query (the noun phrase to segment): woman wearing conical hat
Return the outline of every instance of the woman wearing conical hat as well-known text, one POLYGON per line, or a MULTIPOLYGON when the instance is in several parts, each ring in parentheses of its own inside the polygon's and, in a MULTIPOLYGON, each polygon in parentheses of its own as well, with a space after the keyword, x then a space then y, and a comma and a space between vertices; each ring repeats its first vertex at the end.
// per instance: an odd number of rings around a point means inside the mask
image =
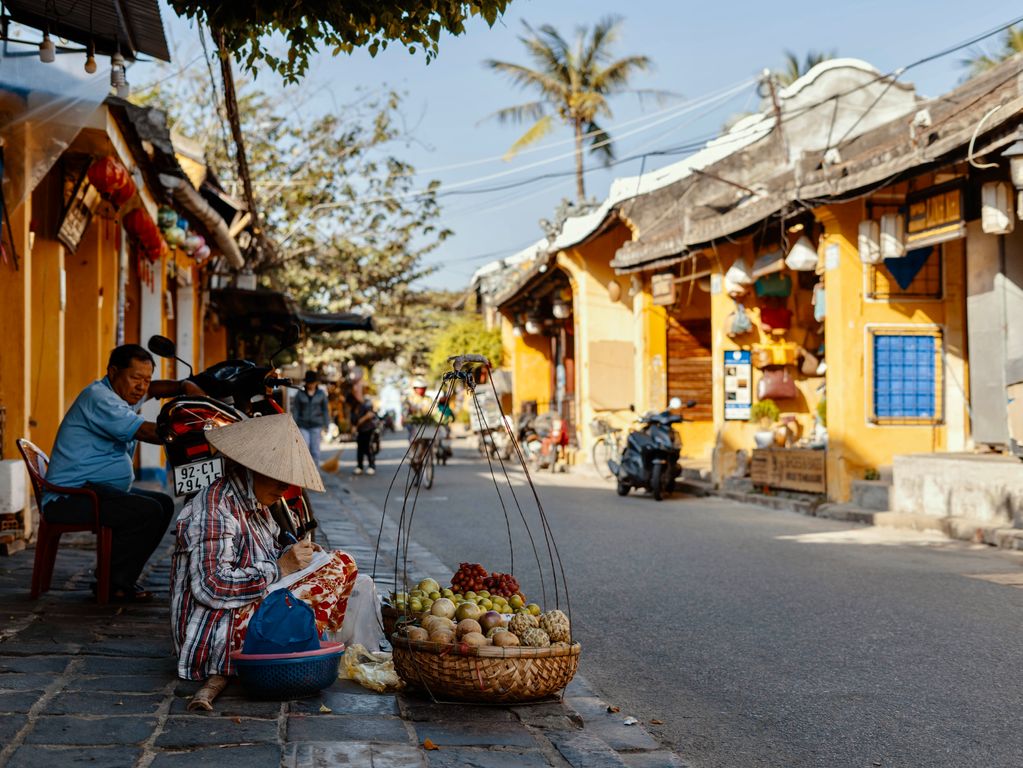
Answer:
MULTIPOLYGON (((212 709, 212 702, 233 673, 230 652, 241 650, 248 621, 274 581, 308 567, 319 547, 306 540, 283 548, 278 545, 279 529, 268 510, 292 485, 323 492, 323 485, 318 470, 292 417, 287 413, 260 417, 208 431, 207 440, 225 459, 225 475, 194 497, 178 515, 171 581, 171 617, 180 678, 205 681, 189 708, 212 709)), ((335 550, 324 565, 289 587, 292 593, 313 607, 318 631, 339 631, 357 573, 356 564, 348 554, 335 550)))

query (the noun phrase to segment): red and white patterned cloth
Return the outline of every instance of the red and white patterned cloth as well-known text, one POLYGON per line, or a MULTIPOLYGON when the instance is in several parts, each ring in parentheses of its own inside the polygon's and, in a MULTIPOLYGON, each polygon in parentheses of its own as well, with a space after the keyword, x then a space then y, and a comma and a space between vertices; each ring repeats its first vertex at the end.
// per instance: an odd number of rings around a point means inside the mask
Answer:
MULTIPOLYGON (((314 610, 318 633, 322 635, 324 631, 339 632, 344 619, 348 601, 358 572, 354 560, 344 551, 333 551, 329 562, 301 579, 289 588, 294 595, 311 606, 314 610)), ((260 604, 260 599, 235 611, 231 642, 231 652, 242 651, 249 622, 260 604)))

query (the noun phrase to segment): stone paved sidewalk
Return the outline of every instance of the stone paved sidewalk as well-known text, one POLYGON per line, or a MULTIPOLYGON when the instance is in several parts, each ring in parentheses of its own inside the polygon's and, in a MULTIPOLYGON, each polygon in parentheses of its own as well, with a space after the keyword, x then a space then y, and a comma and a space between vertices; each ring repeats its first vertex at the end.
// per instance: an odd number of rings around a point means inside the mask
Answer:
MULTIPOLYGON (((377 768, 600 768, 607 767, 668 768, 685 765, 678 756, 663 749, 640 725, 624 726, 625 713, 610 713, 606 703, 577 675, 561 702, 511 707, 436 704, 415 694, 381 695, 342 679, 315 697, 287 702, 251 701, 235 683, 218 699, 214 714, 187 713, 185 705, 198 684, 177 680, 169 633, 168 588, 172 540, 170 534, 145 575, 146 584, 157 591, 157 601, 147 606, 96 606, 89 591, 94 554, 90 540, 60 549, 52 590, 36 602, 28 599, 33 549, 0 560, 0 766, 54 768, 86 765, 100 768, 165 768, 213 765, 224 768, 363 766, 377 768), (421 746, 427 737, 440 749, 427 751, 421 746)), ((334 478, 327 478, 329 493, 314 500, 321 525, 320 543, 352 552, 363 571, 370 572, 380 520, 379 511, 334 478)), ((408 555, 418 572, 437 573, 449 570, 427 551, 413 544, 408 555)), ((394 527, 383 530, 381 552, 394 552, 394 527)), ((380 563, 378 573, 389 571, 388 563, 380 563)))

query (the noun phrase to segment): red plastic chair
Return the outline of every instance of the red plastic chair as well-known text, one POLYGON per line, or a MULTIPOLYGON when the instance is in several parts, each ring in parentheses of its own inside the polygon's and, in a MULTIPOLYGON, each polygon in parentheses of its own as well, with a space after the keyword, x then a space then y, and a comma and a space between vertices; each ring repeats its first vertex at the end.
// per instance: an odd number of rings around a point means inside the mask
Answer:
POLYGON ((104 604, 110 600, 110 557, 112 542, 112 528, 99 525, 99 499, 95 492, 84 488, 67 488, 54 485, 45 479, 49 461, 48 456, 29 440, 23 438, 16 441, 28 470, 40 515, 31 586, 31 596, 33 600, 50 589, 57 551, 62 534, 73 532, 91 532, 97 535, 97 603, 104 604), (46 491, 69 495, 85 496, 90 499, 93 512, 93 521, 74 524, 56 524, 48 523, 42 513, 42 498, 46 491))

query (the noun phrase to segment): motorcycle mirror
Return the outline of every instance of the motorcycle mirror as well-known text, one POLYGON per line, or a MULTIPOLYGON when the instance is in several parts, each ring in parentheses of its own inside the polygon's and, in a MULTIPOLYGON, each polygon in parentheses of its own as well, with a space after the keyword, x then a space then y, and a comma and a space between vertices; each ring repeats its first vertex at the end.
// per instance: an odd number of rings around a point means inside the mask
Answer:
POLYGON ((152 335, 147 342, 147 347, 149 351, 161 358, 176 359, 176 346, 174 341, 162 335, 152 335))
POLYGON ((679 410, 682 406, 682 400, 678 397, 672 397, 669 402, 669 410, 679 410))
POLYGON ((174 359, 180 362, 188 368, 190 377, 193 373, 193 369, 190 363, 176 355, 176 346, 174 341, 161 335, 152 335, 146 344, 149 351, 161 358, 170 359, 174 359))
POLYGON ((275 358, 285 350, 298 344, 301 339, 301 328, 298 323, 292 322, 284 331, 281 338, 281 345, 270 357, 269 363, 271 367, 276 367, 275 358))

